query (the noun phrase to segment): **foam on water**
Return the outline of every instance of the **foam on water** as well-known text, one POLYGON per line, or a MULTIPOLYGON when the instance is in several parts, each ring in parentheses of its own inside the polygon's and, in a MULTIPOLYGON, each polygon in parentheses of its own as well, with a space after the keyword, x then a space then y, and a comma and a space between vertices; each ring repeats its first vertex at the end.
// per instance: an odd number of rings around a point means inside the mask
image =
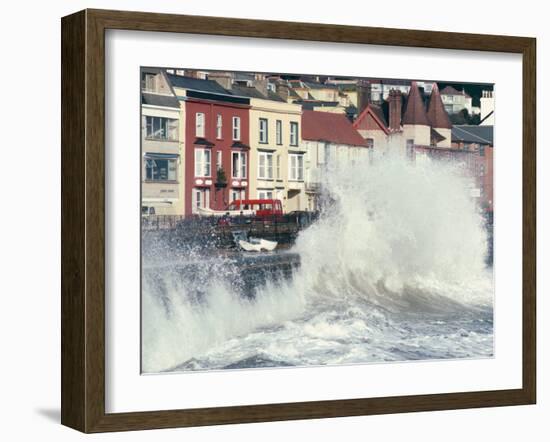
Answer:
POLYGON ((259 288, 254 299, 240 297, 228 282, 235 276, 220 258, 199 266, 192 281, 164 278, 160 287, 157 279, 144 278, 142 297, 142 367, 145 373, 172 370, 371 362, 375 361, 486 356, 492 355, 492 273, 485 266, 487 237, 480 211, 469 194, 469 180, 455 165, 425 160, 414 165, 399 157, 379 157, 371 164, 358 162, 327 171, 324 180, 325 196, 333 202, 314 225, 301 232, 293 250, 301 255, 301 266, 290 281, 269 283, 259 288), (200 300, 194 294, 198 284, 201 290, 200 300))

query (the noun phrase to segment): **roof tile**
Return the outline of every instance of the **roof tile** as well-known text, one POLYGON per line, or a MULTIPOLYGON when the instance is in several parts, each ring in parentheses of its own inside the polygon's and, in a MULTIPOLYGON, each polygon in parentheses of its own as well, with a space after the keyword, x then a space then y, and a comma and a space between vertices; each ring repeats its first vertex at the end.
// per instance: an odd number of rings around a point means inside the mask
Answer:
POLYGON ((413 81, 410 88, 405 110, 402 120, 402 124, 415 125, 424 125, 429 126, 430 124, 428 120, 422 98, 419 91, 416 81, 413 81))
POLYGON ((357 131, 353 128, 352 124, 344 114, 318 111, 303 110, 302 117, 302 138, 305 140, 322 141, 326 141, 334 143, 361 146, 366 146, 366 142, 357 131))
POLYGON ((443 128, 450 129, 452 128, 452 124, 447 113, 443 104, 437 83, 434 84, 430 97, 427 114, 429 120, 432 127, 437 128, 443 128))

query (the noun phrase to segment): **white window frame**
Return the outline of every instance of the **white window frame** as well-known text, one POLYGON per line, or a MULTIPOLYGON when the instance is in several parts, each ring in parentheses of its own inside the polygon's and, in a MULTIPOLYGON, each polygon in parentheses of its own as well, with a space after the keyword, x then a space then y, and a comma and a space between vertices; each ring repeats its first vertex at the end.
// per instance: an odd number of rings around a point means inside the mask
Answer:
POLYGON ((233 116, 232 119, 232 137, 233 141, 240 141, 241 139, 241 118, 237 116, 233 116))
POLYGON ((268 129, 268 119, 266 118, 259 118, 259 143, 264 144, 268 144, 268 136, 269 138, 268 129))
POLYGON ((245 190, 243 189, 231 189, 231 202, 238 200, 244 200, 245 198, 245 190))
POLYGON ((198 112, 196 113, 195 122, 195 136, 199 138, 204 138, 205 136, 205 114, 202 112, 198 112))
POLYGON ((221 150, 220 150, 216 152, 216 172, 221 168, 223 168, 223 154, 221 150))
POLYGON ((194 169, 195 177, 205 177, 203 178, 211 177, 211 163, 212 159, 211 150, 208 148, 195 148, 194 163, 194 169))
POLYGON ((233 150, 231 158, 231 165, 232 173, 231 171, 232 178, 239 179, 246 179, 247 175, 246 166, 247 156, 246 152, 234 151, 233 150), (234 164, 235 166, 234 158, 237 157, 237 170, 235 170, 234 164))
POLYGON ((276 144, 278 145, 282 145, 283 143, 282 124, 282 120, 276 120, 276 144))
POLYGON ((168 141, 178 141, 178 121, 179 120, 165 117, 146 115, 145 118, 145 138, 148 139, 168 141), (155 123, 157 123, 157 132, 155 132, 155 123))
POLYGON ((258 154, 258 179, 269 180, 273 179, 273 152, 263 152, 259 151, 258 154))
POLYGON ((175 158, 157 159, 149 158, 145 158, 145 180, 149 182, 177 182, 178 178, 178 172, 177 168, 178 160, 175 158), (167 165, 166 179, 160 178, 154 178, 154 170, 156 167, 158 161, 166 161, 167 165), (147 169, 149 169, 148 164, 151 164, 153 170, 151 173, 151 178, 147 178, 147 169), (170 178, 170 174, 171 170, 173 172, 173 176, 174 177, 170 178))
POLYGON ((289 181, 304 181, 304 154, 289 154, 289 181))
POLYGON ((193 188, 192 205, 192 213, 197 213, 199 208, 210 208, 210 189, 206 188, 193 188))
POLYGON ((218 139, 222 139, 223 131, 223 118, 221 114, 217 114, 216 119, 216 138, 218 139))
POLYGON ((291 122, 290 125, 290 146, 294 146, 294 147, 298 146, 299 132, 299 123, 297 122, 291 122))
POLYGON ((276 177, 279 181, 281 178, 281 156, 280 154, 276 156, 276 177))
POLYGON ((273 199, 273 190, 258 190, 258 199, 273 199))

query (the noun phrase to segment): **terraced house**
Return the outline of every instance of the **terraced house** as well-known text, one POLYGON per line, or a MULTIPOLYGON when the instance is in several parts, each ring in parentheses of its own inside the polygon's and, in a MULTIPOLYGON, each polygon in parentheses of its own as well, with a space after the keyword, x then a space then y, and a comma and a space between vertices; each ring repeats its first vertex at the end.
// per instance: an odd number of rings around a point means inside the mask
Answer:
POLYGON ((141 105, 142 177, 142 211, 144 215, 150 214, 165 215, 182 215, 184 210, 184 184, 182 162, 182 152, 180 124, 180 105, 163 71, 155 68, 142 69, 141 76, 141 105))
POLYGON ((250 99, 233 95, 215 81, 193 78, 180 75, 166 74, 182 106, 181 121, 183 126, 185 159, 184 163, 185 193, 184 215, 191 215, 197 213, 198 208, 209 208, 223 211, 232 200, 249 198, 249 117, 250 99))
POLYGON ((284 211, 304 210, 306 206, 304 179, 304 150, 301 141, 301 105, 288 103, 272 92, 252 87, 233 86, 232 93, 250 98, 250 131, 250 194, 251 198, 268 199, 278 199, 282 201, 284 211))

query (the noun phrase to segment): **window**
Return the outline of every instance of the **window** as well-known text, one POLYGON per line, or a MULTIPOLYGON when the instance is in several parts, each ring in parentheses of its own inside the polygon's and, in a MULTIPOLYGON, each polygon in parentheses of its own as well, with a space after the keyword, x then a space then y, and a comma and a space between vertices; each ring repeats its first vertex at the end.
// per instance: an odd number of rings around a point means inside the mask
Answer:
POLYGON ((232 152, 232 178, 238 178, 242 179, 246 178, 246 153, 242 152, 232 152))
POLYGON ((263 179, 273 179, 273 154, 268 152, 259 152, 258 176, 258 178, 263 179))
POLYGON ((232 189, 231 192, 231 202, 238 200, 242 200, 245 199, 245 191, 241 189, 232 189))
POLYGON ((195 148, 195 177, 211 177, 211 153, 210 149, 195 148))
POLYGON ((178 123, 177 119, 171 119, 160 117, 146 116, 146 138, 151 139, 177 141, 178 123))
POLYGON ((374 139, 372 138, 367 138, 366 140, 366 144, 367 148, 372 149, 374 146, 374 139))
POLYGON ((204 113, 196 113, 196 129, 195 133, 196 137, 205 137, 205 124, 204 117, 205 117, 204 113))
POLYGON ((276 144, 278 145, 282 145, 282 121, 280 120, 276 120, 276 144))
POLYGON ((216 170, 218 170, 222 168, 223 167, 222 158, 222 151, 217 151, 216 154, 216 170))
POLYGON ((258 199, 273 199, 273 191, 269 190, 259 190, 258 193, 258 199))
POLYGON ((233 126, 232 130, 233 134, 233 140, 238 142, 241 138, 241 122, 240 117, 234 117, 232 118, 233 126))
POLYGON ((291 122, 290 125, 290 145, 293 146, 298 146, 298 123, 296 122, 291 122))
POLYGON ((289 154, 289 180, 299 181, 303 181, 303 170, 304 158, 302 154, 289 154))
POLYGON ((210 189, 193 188, 193 198, 192 213, 197 213, 199 208, 208 208, 210 205, 210 189))
POLYGON ((144 74, 143 76, 143 80, 142 87, 147 91, 155 91, 156 89, 156 75, 154 74, 144 74))
POLYGON ((279 155, 277 155, 276 160, 276 175, 277 179, 281 179, 280 167, 281 163, 281 156, 279 155))
POLYGON ((216 123, 216 138, 218 139, 222 139, 222 125, 223 123, 222 116, 221 114, 217 114, 216 123))
POLYGON ((259 142, 263 144, 267 144, 268 142, 268 120, 264 118, 260 118, 259 121, 259 142))
POLYGON ((414 161, 415 159, 414 139, 407 139, 406 142, 406 155, 408 160, 414 161))
POLYGON ((146 180, 153 181, 177 181, 177 159, 169 159, 147 158, 146 156, 146 180))

